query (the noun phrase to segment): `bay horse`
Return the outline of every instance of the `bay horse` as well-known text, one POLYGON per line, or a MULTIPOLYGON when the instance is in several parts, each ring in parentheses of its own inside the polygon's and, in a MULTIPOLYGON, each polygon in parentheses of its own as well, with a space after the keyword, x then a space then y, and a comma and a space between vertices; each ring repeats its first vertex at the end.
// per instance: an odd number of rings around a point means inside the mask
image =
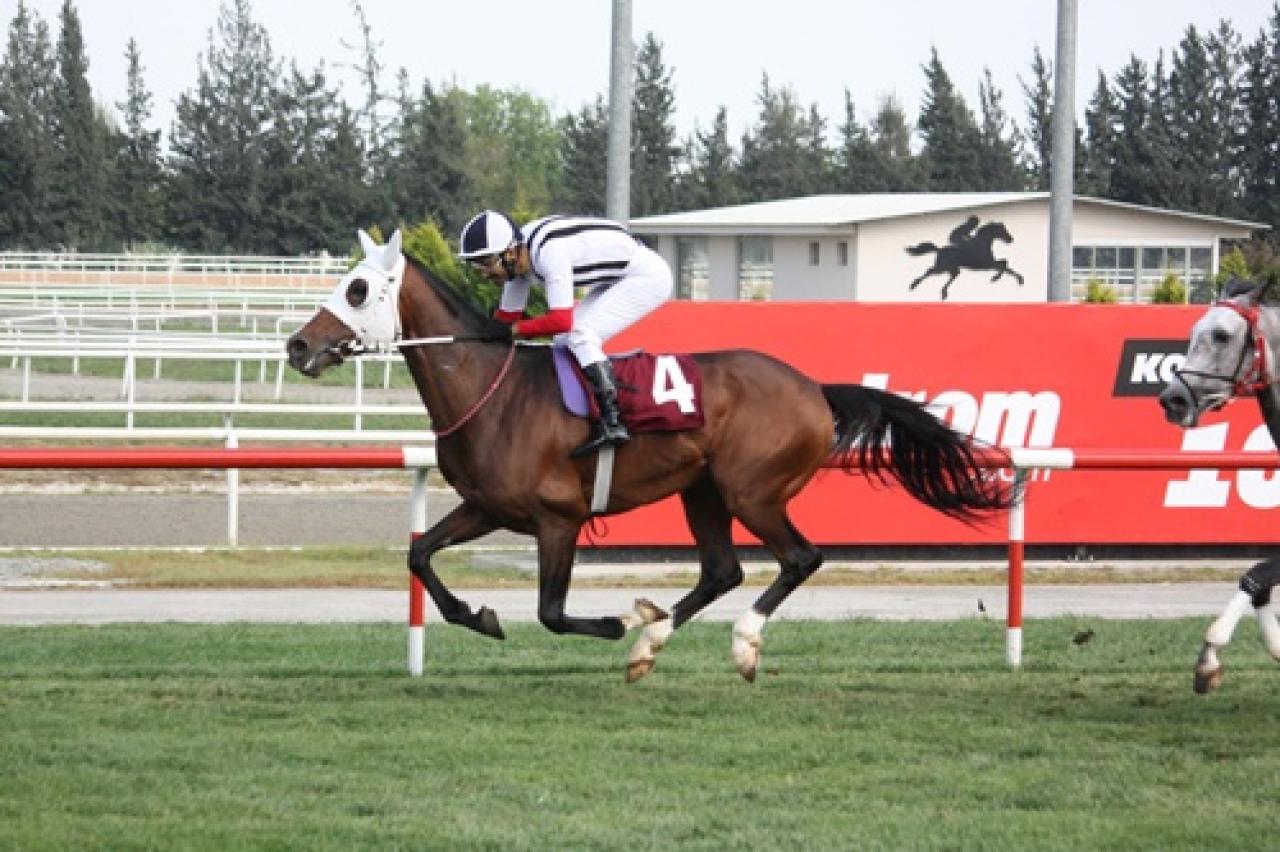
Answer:
POLYGON ((962 269, 997 271, 990 281, 996 281, 1007 272, 1016 278, 1020 287, 1024 282, 1023 276, 1009 266, 1006 260, 994 258, 992 244, 997 239, 1006 244, 1014 239, 1002 222, 988 222, 969 235, 979 219, 971 216, 967 221, 951 232, 949 245, 940 247, 928 241, 906 248, 908 255, 919 256, 932 252, 936 255, 932 266, 910 283, 909 290, 914 290, 925 278, 944 273, 950 275, 941 290, 941 300, 947 300, 950 287, 962 269))
POLYGON ((782 362, 754 350, 716 351, 692 355, 701 375, 704 425, 692 431, 636 434, 617 450, 612 482, 602 514, 619 513, 678 493, 699 554, 700 577, 669 614, 643 599, 626 615, 588 618, 566 615, 565 606, 580 528, 593 517, 596 458, 570 458, 570 451, 585 440, 589 426, 562 408, 550 348, 490 341, 497 324, 424 266, 402 255, 399 230, 380 247, 361 231, 364 258, 342 278, 326 304, 285 344, 290 365, 311 378, 361 352, 399 346, 435 430, 438 468, 462 502, 410 546, 408 567, 423 583, 444 620, 501 640, 504 636, 496 614, 486 606, 475 611, 444 586, 430 563, 438 550, 504 528, 535 537, 538 563, 538 618, 551 631, 619 640, 633 627, 643 627, 628 657, 627 681, 647 675, 674 630, 744 579, 731 537, 731 522, 736 518, 769 549, 780 565, 779 574, 732 629, 732 652, 738 670, 749 682, 756 677, 764 624, 788 595, 818 569, 823 557, 788 518, 787 504, 832 456, 878 480, 896 479, 915 499, 951 517, 974 523, 1009 506, 1009 489, 980 465, 981 449, 913 400, 859 385, 819 384, 782 362))
MULTIPOLYGON (((1222 294, 1193 326, 1185 359, 1158 397, 1168 421, 1184 429, 1195 427, 1205 412, 1219 410, 1235 397, 1254 396, 1273 443, 1280 448, 1280 397, 1277 392, 1280 376, 1275 369, 1280 351, 1280 308, 1262 304, 1269 284, 1233 278, 1224 285, 1222 294)), ((1224 674, 1218 652, 1229 643, 1237 623, 1252 606, 1271 657, 1280 662, 1280 622, 1272 591, 1280 581, 1280 556, 1254 564, 1239 580, 1239 587, 1219 617, 1209 627, 1196 664, 1193 687, 1201 695, 1219 687, 1224 674)))

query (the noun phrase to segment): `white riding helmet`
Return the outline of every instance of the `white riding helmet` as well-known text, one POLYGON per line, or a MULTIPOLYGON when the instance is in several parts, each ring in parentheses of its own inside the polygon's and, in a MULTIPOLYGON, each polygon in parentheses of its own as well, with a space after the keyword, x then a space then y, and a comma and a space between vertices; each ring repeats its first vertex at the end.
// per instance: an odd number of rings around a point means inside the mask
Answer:
POLYGON ((460 241, 461 249, 458 256, 462 259, 498 254, 518 243, 520 238, 519 229, 511 218, 504 213, 491 210, 485 210, 473 217, 463 228, 460 241))

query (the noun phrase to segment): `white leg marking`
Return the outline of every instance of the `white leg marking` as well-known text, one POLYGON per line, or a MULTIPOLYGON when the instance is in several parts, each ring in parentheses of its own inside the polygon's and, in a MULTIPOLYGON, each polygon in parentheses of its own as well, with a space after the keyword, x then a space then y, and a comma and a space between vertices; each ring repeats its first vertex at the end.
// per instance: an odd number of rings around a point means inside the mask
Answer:
POLYGON ((674 629, 673 619, 665 612, 648 600, 638 599, 635 604, 634 614, 623 619, 633 618, 645 626, 629 652, 626 673, 626 682, 631 683, 647 675, 654 667, 656 660, 656 653, 664 647, 674 629))
POLYGON ((762 632, 768 617, 750 609, 735 622, 731 647, 733 659, 740 674, 750 682, 754 681, 760 661, 760 648, 762 641, 762 632))
POLYGON ((1223 612, 1210 626, 1206 632, 1205 641, 1211 645, 1221 647, 1228 644, 1239 621, 1252 607, 1251 597, 1243 591, 1237 591, 1223 612))

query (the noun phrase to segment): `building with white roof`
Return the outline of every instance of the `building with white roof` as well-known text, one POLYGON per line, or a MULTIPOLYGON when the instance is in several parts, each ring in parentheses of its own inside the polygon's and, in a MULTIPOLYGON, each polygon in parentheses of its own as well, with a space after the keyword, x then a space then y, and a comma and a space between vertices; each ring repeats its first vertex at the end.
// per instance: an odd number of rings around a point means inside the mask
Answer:
MULTIPOLYGON (((1043 302, 1048 295, 1049 192, 1002 192, 998 193, 909 193, 821 195, 637 218, 630 221, 632 231, 655 247, 677 271, 677 296, 697 300, 850 300, 884 302, 934 302, 944 298, 953 302, 1043 302)), ((1082 301, 1090 278, 1114 288, 1120 302, 1146 302, 1166 274, 1174 273, 1186 284, 1194 300, 1208 299, 1208 279, 1217 271, 1222 241, 1246 240, 1268 225, 1079 196, 1073 204, 1072 298, 1082 301)))

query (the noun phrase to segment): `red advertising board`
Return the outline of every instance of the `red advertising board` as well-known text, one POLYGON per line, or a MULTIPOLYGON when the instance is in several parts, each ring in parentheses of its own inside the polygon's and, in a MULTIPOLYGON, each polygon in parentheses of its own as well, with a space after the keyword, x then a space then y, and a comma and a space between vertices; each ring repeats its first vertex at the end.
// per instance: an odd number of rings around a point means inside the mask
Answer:
MULTIPOLYGON (((654 352, 688 352, 745 347, 770 353, 825 383, 863 383, 921 399, 954 426, 1000 446, 1167 450, 1258 450, 1272 447, 1253 401, 1236 402, 1186 433, 1165 421, 1155 397, 1184 352, 1186 336, 1203 307, 1074 305, 915 305, 840 303, 671 303, 609 343, 611 352, 642 347, 654 352)), ((1060 471, 1036 473, 1029 486, 1026 537, 1028 544, 1263 543, 1276 541, 1275 515, 1264 510, 1280 505, 1280 472, 1195 470, 1186 472, 1060 471)), ((818 544, 988 544, 1002 539, 1001 520, 988 529, 972 529, 916 504, 897 487, 871 485, 861 476, 826 470, 791 504, 796 526, 818 544)), ((675 498, 609 519, 582 542, 604 546, 691 545, 679 503, 675 498)), ((738 529, 740 543, 755 541, 738 529)))

